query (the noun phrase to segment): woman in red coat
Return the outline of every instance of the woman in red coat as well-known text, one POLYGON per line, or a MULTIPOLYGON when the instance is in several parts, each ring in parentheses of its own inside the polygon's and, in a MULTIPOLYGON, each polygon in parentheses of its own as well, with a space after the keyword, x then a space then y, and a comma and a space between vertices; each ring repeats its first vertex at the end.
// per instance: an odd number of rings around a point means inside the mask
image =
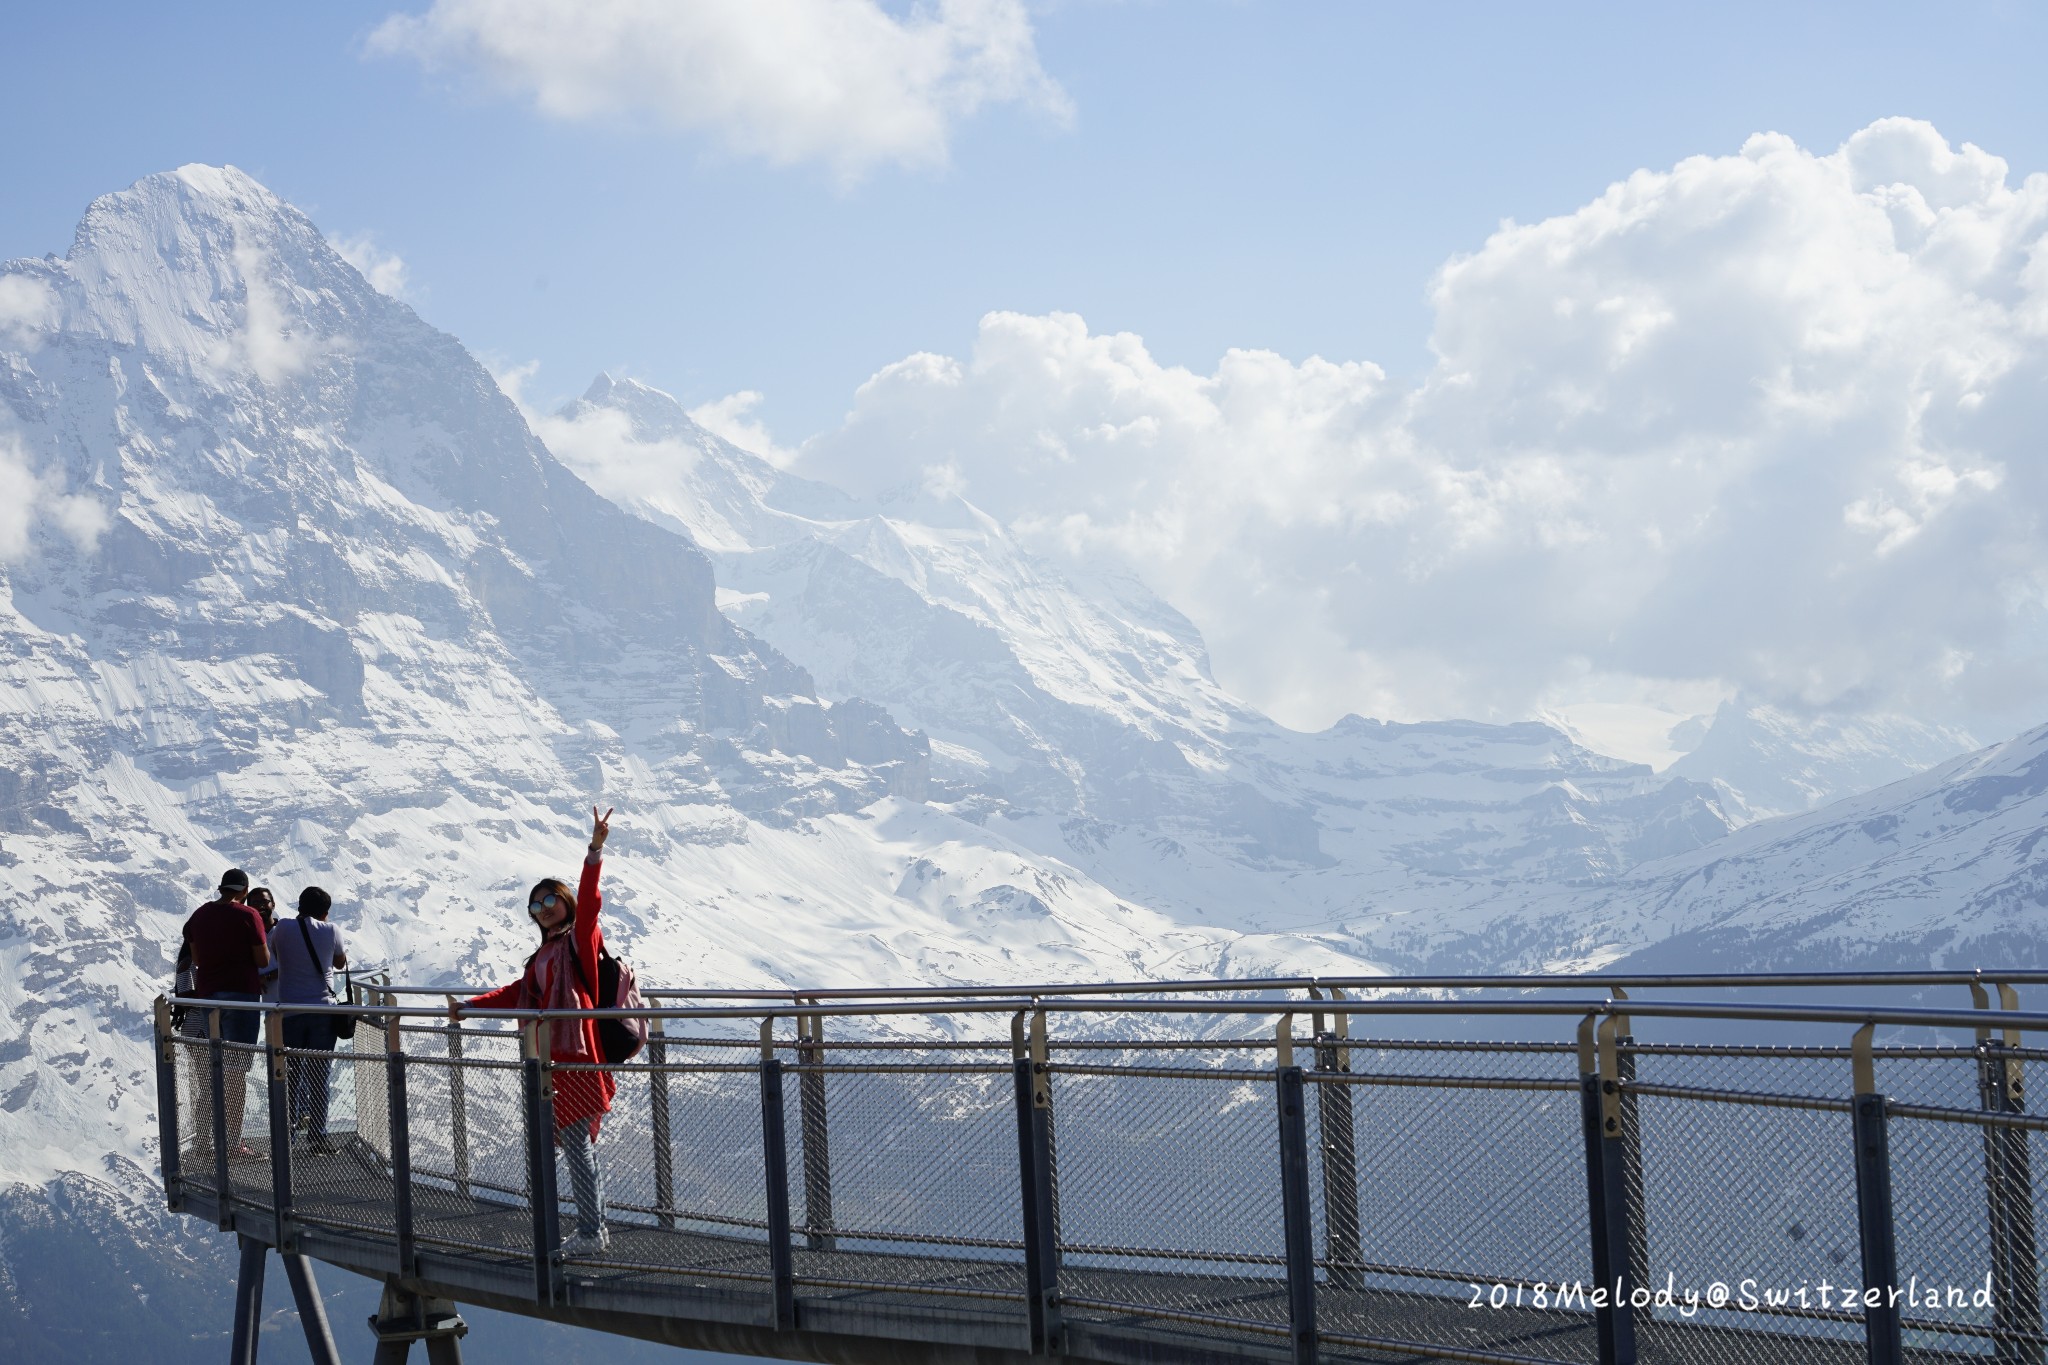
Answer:
MULTIPOLYGON (((451 1020, 459 1021, 463 1009, 580 1010, 594 1008, 593 992, 602 941, 599 923, 601 852, 608 835, 609 809, 601 817, 593 806, 593 829, 577 892, 573 894, 559 879, 543 879, 532 888, 527 909, 543 937, 519 981, 450 1006, 451 1020)), ((608 1112, 617 1086, 611 1073, 602 1071, 555 1072, 553 1104, 556 1142, 568 1171, 577 1213, 577 1233, 564 1244, 565 1255, 587 1254, 608 1247, 601 1174, 595 1148, 601 1117, 608 1112)), ((550 1055, 556 1063, 595 1064, 603 1062, 594 1019, 550 1020, 550 1055)))

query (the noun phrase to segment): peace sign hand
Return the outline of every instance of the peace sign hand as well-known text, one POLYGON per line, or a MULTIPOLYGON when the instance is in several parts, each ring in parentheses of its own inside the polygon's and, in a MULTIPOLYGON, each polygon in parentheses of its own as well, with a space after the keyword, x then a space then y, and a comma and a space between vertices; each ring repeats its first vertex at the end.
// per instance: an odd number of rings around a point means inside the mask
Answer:
POLYGON ((593 830, 589 846, 591 852, 596 853, 601 851, 609 833, 609 820, 615 808, 608 808, 601 817, 594 805, 592 809, 593 823, 593 830))

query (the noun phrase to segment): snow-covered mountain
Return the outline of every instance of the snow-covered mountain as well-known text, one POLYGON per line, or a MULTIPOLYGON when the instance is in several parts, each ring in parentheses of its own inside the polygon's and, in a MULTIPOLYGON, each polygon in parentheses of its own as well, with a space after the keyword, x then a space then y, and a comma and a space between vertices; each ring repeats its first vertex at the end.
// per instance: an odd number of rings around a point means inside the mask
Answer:
POLYGON ((1641 864, 1607 883, 1564 888, 1528 886, 1496 905, 1476 906, 1360 939, 1384 960, 1445 970, 1527 969, 1564 964, 1644 971, 1867 970, 2041 966, 2048 963, 2048 725, 1812 812, 1763 820, 1689 853, 1641 864))
POLYGON ((1964 732, 1898 715, 1846 717, 1801 715, 1739 696, 1721 705, 1688 752, 1669 767, 1668 774, 1706 783, 1721 793, 1723 808, 1740 821, 1814 810, 1834 800, 1870 790, 1926 770, 1980 746, 1964 732))
MULTIPOLYGON (((154 1164, 145 1005, 166 980, 180 921, 230 863, 290 894, 311 881, 332 889, 354 958, 427 981, 501 979, 526 955, 523 887, 575 858, 585 803, 620 806, 607 878, 614 936, 650 982, 749 984, 1376 972, 1382 967, 1599 961, 1691 943, 1727 962, 1881 928, 1887 953, 1954 952, 2041 912, 2040 865, 2022 827, 2044 813, 2040 733, 1824 811, 1729 830, 1790 790, 1818 792, 1812 736, 1709 753, 1687 777, 1598 755, 1549 724, 1343 722, 1317 735, 1286 731, 1216 685, 1195 626, 1128 575, 1041 559, 971 504, 924 494, 865 504, 729 446, 658 390, 609 378, 536 430, 461 345, 368 285, 306 218, 237 171, 188 166, 95 202, 67 256, 0 264, 0 484, 21 494, 0 520, 0 1180, 7 1228, 61 1228, 54 1201, 100 1181, 101 1236, 155 1237, 134 1200, 154 1164), (1907 932, 1936 905, 1937 937, 1907 932)), ((1863 734, 1836 747, 1876 763, 1885 737, 1863 734)), ((0 1241, 0 1285, 18 1254, 0 1241)))
POLYGON ((1390 896, 1459 899, 1472 879, 1596 879, 1718 837, 1731 827, 1706 785, 1658 778, 1647 768, 1592 754, 1549 725, 1385 724, 1352 717, 1320 735, 1289 732, 1216 686, 1196 627, 1136 580, 1096 568, 1052 564, 1026 551, 1005 527, 959 498, 912 495, 870 506, 776 468, 704 431, 674 398, 642 384, 605 377, 542 428, 563 458, 626 506, 711 548, 727 614, 812 671, 823 697, 866 696, 931 737, 934 780, 956 806, 1134 899, 1197 920, 1265 930, 1324 923, 1390 896))

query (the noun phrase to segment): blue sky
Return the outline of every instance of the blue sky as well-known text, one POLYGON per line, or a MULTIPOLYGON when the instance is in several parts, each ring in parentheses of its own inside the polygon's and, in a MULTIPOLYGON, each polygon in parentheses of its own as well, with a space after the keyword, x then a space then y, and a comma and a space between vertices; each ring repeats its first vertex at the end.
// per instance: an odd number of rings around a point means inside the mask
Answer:
POLYGON ((944 168, 880 166, 850 186, 820 165, 777 166, 727 152, 716 138, 606 120, 567 124, 401 57, 365 55, 365 38, 383 19, 424 4, 165 5, 85 3, 15 8, 0 55, 0 116, 8 125, 0 257, 61 252, 85 203, 144 174, 194 160, 243 166, 339 236, 369 232, 407 263, 411 298, 429 319, 500 362, 540 361, 534 395, 572 394, 600 367, 629 372, 696 402, 754 388, 777 435, 792 442, 834 422, 863 378, 909 351, 959 349, 985 310, 1078 311, 1096 330, 1140 332, 1161 360, 1206 368, 1229 346, 1377 362, 1402 375, 1427 365, 1429 275, 1452 253, 1474 250, 1498 221, 1567 212, 1631 170, 1734 149, 1753 131, 1777 130, 1824 151, 1878 116, 1909 114, 2000 153, 2019 174, 2048 168, 2048 101, 2037 63, 2048 42, 2043 7, 2017 4, 1494 5, 1063 1, 1033 8, 1040 63, 1073 102, 1066 127, 1024 108, 992 107, 958 122, 944 168))
MULTIPOLYGON (((646 380, 698 406, 754 390, 776 457, 869 493, 908 485, 963 492, 1045 553, 1121 561, 1202 626, 1222 682, 1291 724, 1321 726, 1341 715, 1515 717, 1631 707, 1652 750, 1670 725, 1738 693, 1810 713, 1901 712, 1995 736, 2038 721, 2048 674, 2048 202, 2048 6, 2009 4, 1482 5, 1106 0, 416 0, 390 3, 20 6, 0 50, 0 258, 62 251, 92 197, 187 161, 238 164, 343 238, 403 259, 405 298, 503 373, 539 422, 601 369, 646 380)), ((542 435, 611 493, 663 462, 557 425, 542 435)))

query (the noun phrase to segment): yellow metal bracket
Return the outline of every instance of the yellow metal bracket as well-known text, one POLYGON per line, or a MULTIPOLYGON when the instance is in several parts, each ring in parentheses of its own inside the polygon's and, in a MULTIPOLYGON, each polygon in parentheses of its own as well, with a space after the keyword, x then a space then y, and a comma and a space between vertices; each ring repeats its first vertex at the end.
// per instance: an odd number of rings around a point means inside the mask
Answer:
POLYGON ((1853 1088, 1855 1094, 1873 1094, 1877 1092, 1874 1070, 1873 1044, 1875 1024, 1871 1021, 1857 1030, 1852 1041, 1852 1066, 1853 1088))

